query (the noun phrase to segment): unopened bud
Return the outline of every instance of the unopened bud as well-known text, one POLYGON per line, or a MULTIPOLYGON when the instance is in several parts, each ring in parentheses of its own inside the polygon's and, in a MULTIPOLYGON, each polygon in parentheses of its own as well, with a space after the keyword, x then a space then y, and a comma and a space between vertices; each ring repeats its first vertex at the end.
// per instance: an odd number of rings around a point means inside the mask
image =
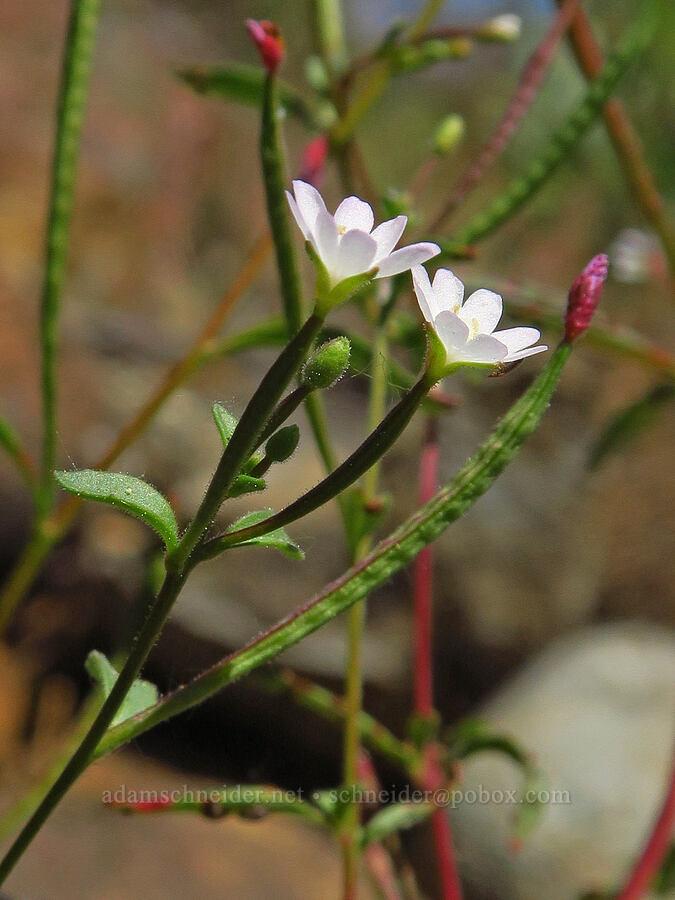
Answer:
POLYGON ((479 27, 476 32, 476 37, 483 40, 502 42, 509 42, 517 40, 520 36, 522 22, 521 17, 515 14, 507 13, 498 16, 490 20, 479 27))
POLYGON ((270 437, 265 446, 265 456, 268 461, 279 463, 286 461, 293 454, 297 447, 300 439, 300 434, 298 426, 294 424, 292 425, 283 427, 270 437))
POLYGON ((259 21, 252 19, 246 19, 246 27, 252 40, 256 45, 260 53, 262 61, 269 75, 275 74, 285 55, 284 43, 278 25, 267 20, 259 21))
POLYGON ((595 310, 601 297, 608 270, 608 257, 604 254, 599 254, 593 258, 574 282, 569 292, 567 309, 565 319, 565 341, 572 342, 588 328, 595 310))
POLYGON ((324 134, 309 141, 304 150, 302 156, 299 178, 303 181, 308 183, 316 187, 319 186, 323 178, 324 167, 329 148, 329 143, 328 139, 324 134))
POLYGON ((446 155, 453 150, 463 137, 465 130, 465 123, 463 118, 457 114, 451 114, 444 118, 437 129, 434 138, 434 152, 441 156, 446 155))
POLYGON ((342 377, 348 367, 351 349, 350 342, 347 337, 339 336, 327 342, 317 349, 305 364, 302 371, 302 382, 312 390, 329 388, 342 377))

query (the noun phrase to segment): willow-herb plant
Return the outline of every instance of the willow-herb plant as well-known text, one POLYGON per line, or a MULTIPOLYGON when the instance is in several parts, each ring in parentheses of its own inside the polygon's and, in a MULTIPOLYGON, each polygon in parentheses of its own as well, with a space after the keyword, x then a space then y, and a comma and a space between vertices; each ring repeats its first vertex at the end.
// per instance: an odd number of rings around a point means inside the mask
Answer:
MULTIPOLYGON (((0 623, 5 626, 55 543, 65 534, 82 500, 105 503, 144 521, 163 543, 161 582, 145 621, 118 669, 95 649, 85 663, 96 689, 78 728, 78 741, 41 786, 0 823, 24 822, 0 865, 1 885, 72 784, 91 763, 163 721, 196 705, 268 662, 346 610, 350 610, 348 671, 344 699, 285 670, 266 676, 267 688, 286 691, 320 716, 345 724, 343 787, 351 791, 363 777, 364 748, 398 767, 411 782, 428 790, 450 785, 459 760, 484 749, 499 749, 521 767, 528 784, 540 778, 528 755, 508 739, 471 722, 445 732, 432 706, 430 650, 419 657, 420 677, 428 678, 407 738, 399 738, 362 710, 361 653, 365 600, 377 587, 408 564, 472 506, 513 459, 549 405, 575 340, 588 329, 607 275, 607 257, 596 256, 570 288, 563 337, 539 373, 468 462, 446 486, 423 493, 423 505, 388 536, 374 543, 386 506, 379 489, 379 463, 421 407, 434 419, 457 404, 437 387, 444 378, 467 368, 498 376, 545 350, 538 328, 525 325, 496 330, 504 310, 501 295, 481 288, 464 300, 464 285, 450 269, 439 267, 431 278, 425 264, 475 252, 469 247, 511 217, 551 175, 598 114, 622 72, 646 45, 654 25, 654 5, 648 3, 548 151, 457 235, 398 246, 411 214, 419 225, 423 217, 409 205, 440 161, 463 137, 464 125, 455 115, 446 118, 407 195, 389 193, 383 204, 390 216, 375 227, 373 206, 350 191, 331 214, 315 184, 332 154, 346 185, 370 185, 355 143, 355 127, 392 78, 442 60, 464 58, 482 41, 514 41, 520 32, 518 17, 502 16, 469 30, 428 31, 441 4, 428 0, 417 19, 391 32, 379 48, 351 63, 346 48, 339 0, 314 0, 320 54, 310 68, 315 95, 309 102, 278 79, 286 48, 276 24, 248 20, 247 29, 260 54, 263 69, 238 65, 182 74, 195 89, 223 94, 261 109, 260 155, 269 226, 201 337, 96 468, 52 472, 55 455, 56 349, 76 160, 99 5, 95 0, 73 0, 62 79, 54 161, 41 325, 45 432, 42 470, 37 472, 13 428, 0 421, 0 442, 26 481, 36 502, 34 536, 0 600, 0 623), (305 554, 285 528, 335 499, 339 501, 353 564, 343 575, 251 642, 165 697, 139 675, 193 568, 236 548, 273 549, 301 562, 305 554), (180 525, 168 499, 144 479, 106 470, 190 372, 226 353, 264 345, 281 347, 238 420, 218 402, 212 414, 223 445, 215 470, 190 521, 180 525), (327 475, 278 512, 264 506, 224 525, 219 516, 232 498, 266 492, 268 472, 291 458, 304 435, 290 419, 303 404, 327 475), (343 463, 336 463, 320 398, 350 370, 372 375, 367 434, 343 463), (236 297, 247 287, 272 246, 275 252, 283 316, 218 343, 218 333, 236 297), (302 164, 303 177, 291 181, 286 173, 281 114, 293 115, 313 132, 302 164), (337 333, 328 321, 335 308, 349 301, 362 313, 371 335, 337 333), (312 297, 302 295, 293 218, 316 271, 312 297), (416 375, 389 354, 389 345, 403 344, 420 365, 416 375), (398 305, 405 293, 415 294, 421 314, 413 320, 398 305), (388 379, 402 388, 399 400, 387 411, 388 379), (57 485, 74 497, 57 507, 52 500, 57 485)), ((363 823, 356 799, 336 803, 330 792, 317 792, 310 801, 282 801, 266 787, 249 785, 253 802, 226 788, 207 804, 157 803, 155 811, 192 810, 214 817, 257 809, 296 816, 334 833, 343 852, 345 900, 357 897, 361 856, 376 844, 388 860, 383 840, 432 816, 443 896, 455 900, 462 895, 447 817, 430 803, 391 804, 363 823)), ((537 808, 524 804, 516 826, 522 836, 531 826, 537 808)))

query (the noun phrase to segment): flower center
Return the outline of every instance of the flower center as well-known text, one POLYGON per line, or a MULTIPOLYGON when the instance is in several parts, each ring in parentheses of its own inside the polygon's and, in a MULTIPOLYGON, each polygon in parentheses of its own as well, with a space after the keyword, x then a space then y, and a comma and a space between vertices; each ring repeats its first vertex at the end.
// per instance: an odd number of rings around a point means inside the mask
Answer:
POLYGON ((339 234, 342 235, 347 231, 346 226, 342 225, 338 225, 337 228, 339 234))

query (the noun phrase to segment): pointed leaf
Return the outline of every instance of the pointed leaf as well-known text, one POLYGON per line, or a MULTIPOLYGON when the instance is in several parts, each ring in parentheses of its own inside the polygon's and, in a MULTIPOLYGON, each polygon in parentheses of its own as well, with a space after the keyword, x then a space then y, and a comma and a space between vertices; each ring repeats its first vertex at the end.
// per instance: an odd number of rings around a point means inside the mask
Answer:
POLYGON ((140 479, 126 474, 89 470, 57 471, 54 476, 60 486, 76 496, 112 505, 144 521, 157 531, 162 538, 168 551, 178 545, 178 529, 174 513, 169 503, 163 495, 153 487, 140 479))
MULTIPOLYGON (((226 65, 202 67, 191 67, 178 71, 178 76, 198 93, 217 96, 233 100, 247 106, 262 107, 265 72, 260 66, 233 62, 226 65)), ((279 101, 283 109, 289 114, 313 128, 317 125, 317 114, 287 83, 279 82, 279 101)))
POLYGON ((381 841, 393 833, 411 828, 428 818, 435 808, 433 804, 429 802, 411 803, 391 804, 376 812, 363 828, 360 837, 361 846, 365 847, 371 843, 381 841))
POLYGON ((221 404, 217 402, 212 405, 212 414, 216 425, 219 431, 222 441, 224 447, 226 448, 239 421, 221 404))
MULTIPOLYGON (((159 696, 157 687, 152 683, 142 679, 136 679, 133 683, 112 722, 111 727, 118 724, 152 706, 158 702, 159 696)), ((94 650, 89 653, 85 665, 86 670, 102 690, 105 699, 109 696, 118 677, 118 672, 102 652, 94 650)))
MULTIPOLYGON (((303 560, 305 555, 301 548, 289 537, 282 527, 264 535, 243 541, 235 546, 257 545, 275 549, 291 559, 303 560)), ((226 531, 236 531, 252 525, 257 524, 273 515, 273 509, 263 509, 246 514, 231 525, 226 531)))

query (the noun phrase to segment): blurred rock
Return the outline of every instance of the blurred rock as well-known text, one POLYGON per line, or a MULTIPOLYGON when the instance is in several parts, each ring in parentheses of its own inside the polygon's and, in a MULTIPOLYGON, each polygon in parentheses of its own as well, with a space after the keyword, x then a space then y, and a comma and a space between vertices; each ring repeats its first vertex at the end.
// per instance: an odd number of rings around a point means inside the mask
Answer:
MULTIPOLYGON (((515 736, 535 757, 548 779, 550 791, 569 791, 569 802, 549 803, 541 820, 518 854, 508 850, 513 804, 461 804, 451 813, 462 867, 473 898, 493 898, 498 884, 500 900, 568 900, 591 888, 611 888, 621 883, 659 809, 671 759, 675 692, 675 641, 670 631, 644 625, 612 625, 585 631, 560 641, 539 656, 485 706, 480 715, 497 728, 515 736)), ((521 776, 510 763, 490 752, 466 763, 462 787, 491 791, 521 788, 521 776)))

